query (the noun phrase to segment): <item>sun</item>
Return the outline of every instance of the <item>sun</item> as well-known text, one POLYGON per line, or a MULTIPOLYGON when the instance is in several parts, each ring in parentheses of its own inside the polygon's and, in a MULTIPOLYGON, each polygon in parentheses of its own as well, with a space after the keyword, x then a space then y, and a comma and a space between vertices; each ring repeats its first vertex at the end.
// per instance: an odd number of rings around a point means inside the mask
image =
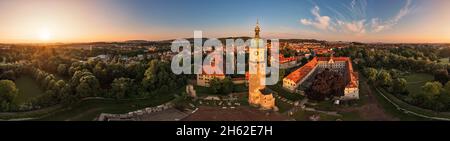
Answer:
POLYGON ((51 32, 46 28, 42 28, 44 29, 39 30, 38 35, 39 40, 43 41, 47 41, 51 40, 52 36, 51 32))

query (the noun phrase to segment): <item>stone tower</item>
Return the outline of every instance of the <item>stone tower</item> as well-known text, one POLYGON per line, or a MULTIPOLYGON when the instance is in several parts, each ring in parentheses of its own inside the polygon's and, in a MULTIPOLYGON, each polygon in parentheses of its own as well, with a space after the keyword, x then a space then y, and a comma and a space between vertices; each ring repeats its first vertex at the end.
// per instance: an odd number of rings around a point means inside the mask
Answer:
POLYGON ((255 35, 251 45, 250 44, 249 61, 249 70, 250 68, 249 77, 249 104, 255 106, 259 106, 261 103, 261 94, 260 90, 265 88, 264 82, 266 73, 265 74, 266 62, 265 56, 266 50, 265 52, 266 48, 263 46, 262 41, 260 38, 260 29, 258 20, 257 22, 254 31, 255 31, 255 35))

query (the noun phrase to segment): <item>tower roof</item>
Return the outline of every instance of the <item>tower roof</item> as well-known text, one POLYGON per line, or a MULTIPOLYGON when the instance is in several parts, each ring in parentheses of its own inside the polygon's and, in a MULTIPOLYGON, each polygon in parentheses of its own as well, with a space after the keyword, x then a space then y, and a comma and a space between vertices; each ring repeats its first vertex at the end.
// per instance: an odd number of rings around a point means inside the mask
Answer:
POLYGON ((255 38, 260 38, 259 32, 260 32, 259 22, 258 18, 256 23, 255 30, 255 38))

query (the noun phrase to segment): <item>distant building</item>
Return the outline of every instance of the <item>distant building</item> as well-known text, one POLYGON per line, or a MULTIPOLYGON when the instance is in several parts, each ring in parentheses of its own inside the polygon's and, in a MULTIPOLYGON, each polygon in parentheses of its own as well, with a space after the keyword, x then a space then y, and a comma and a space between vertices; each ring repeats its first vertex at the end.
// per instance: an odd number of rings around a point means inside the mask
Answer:
POLYGON ((200 86, 209 87, 210 85, 210 81, 215 78, 220 79, 218 80, 222 80, 225 79, 225 75, 223 74, 211 74, 201 73, 203 74, 198 74, 197 77, 197 85, 200 86))
POLYGON ((89 60, 95 60, 96 59, 105 60, 109 59, 109 56, 107 55, 101 54, 103 55, 99 55, 95 57, 91 57, 87 59, 89 60))
POLYGON ((354 72, 351 61, 349 57, 314 57, 312 60, 300 68, 293 72, 283 79, 283 87, 292 92, 295 92, 297 88, 309 78, 315 71, 319 70, 323 70, 327 68, 333 71, 336 71, 344 73, 344 77, 347 84, 346 85, 344 91, 344 96, 340 97, 341 100, 346 100, 359 99, 359 80, 357 72, 354 72))
POLYGON ((297 58, 295 57, 289 57, 285 58, 283 54, 280 54, 279 57, 279 65, 280 69, 284 69, 291 68, 297 65, 297 58))

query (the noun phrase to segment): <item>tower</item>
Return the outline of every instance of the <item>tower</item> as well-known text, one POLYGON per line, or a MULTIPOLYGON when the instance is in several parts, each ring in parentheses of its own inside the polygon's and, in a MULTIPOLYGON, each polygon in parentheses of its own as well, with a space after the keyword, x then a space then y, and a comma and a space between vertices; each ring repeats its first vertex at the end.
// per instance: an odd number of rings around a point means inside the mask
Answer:
POLYGON ((249 55, 249 67, 250 71, 249 80, 249 103, 250 105, 259 106, 261 103, 261 99, 262 95, 260 91, 260 90, 265 88, 264 82, 266 73, 265 74, 266 63, 265 56, 266 50, 265 46, 261 45, 262 41, 260 38, 260 29, 258 19, 254 30, 255 31, 255 35, 249 50, 250 50, 249 55))
POLYGON ((259 22, 258 18, 256 23, 255 30, 255 37, 253 38, 258 39, 260 38, 260 31, 259 22))

